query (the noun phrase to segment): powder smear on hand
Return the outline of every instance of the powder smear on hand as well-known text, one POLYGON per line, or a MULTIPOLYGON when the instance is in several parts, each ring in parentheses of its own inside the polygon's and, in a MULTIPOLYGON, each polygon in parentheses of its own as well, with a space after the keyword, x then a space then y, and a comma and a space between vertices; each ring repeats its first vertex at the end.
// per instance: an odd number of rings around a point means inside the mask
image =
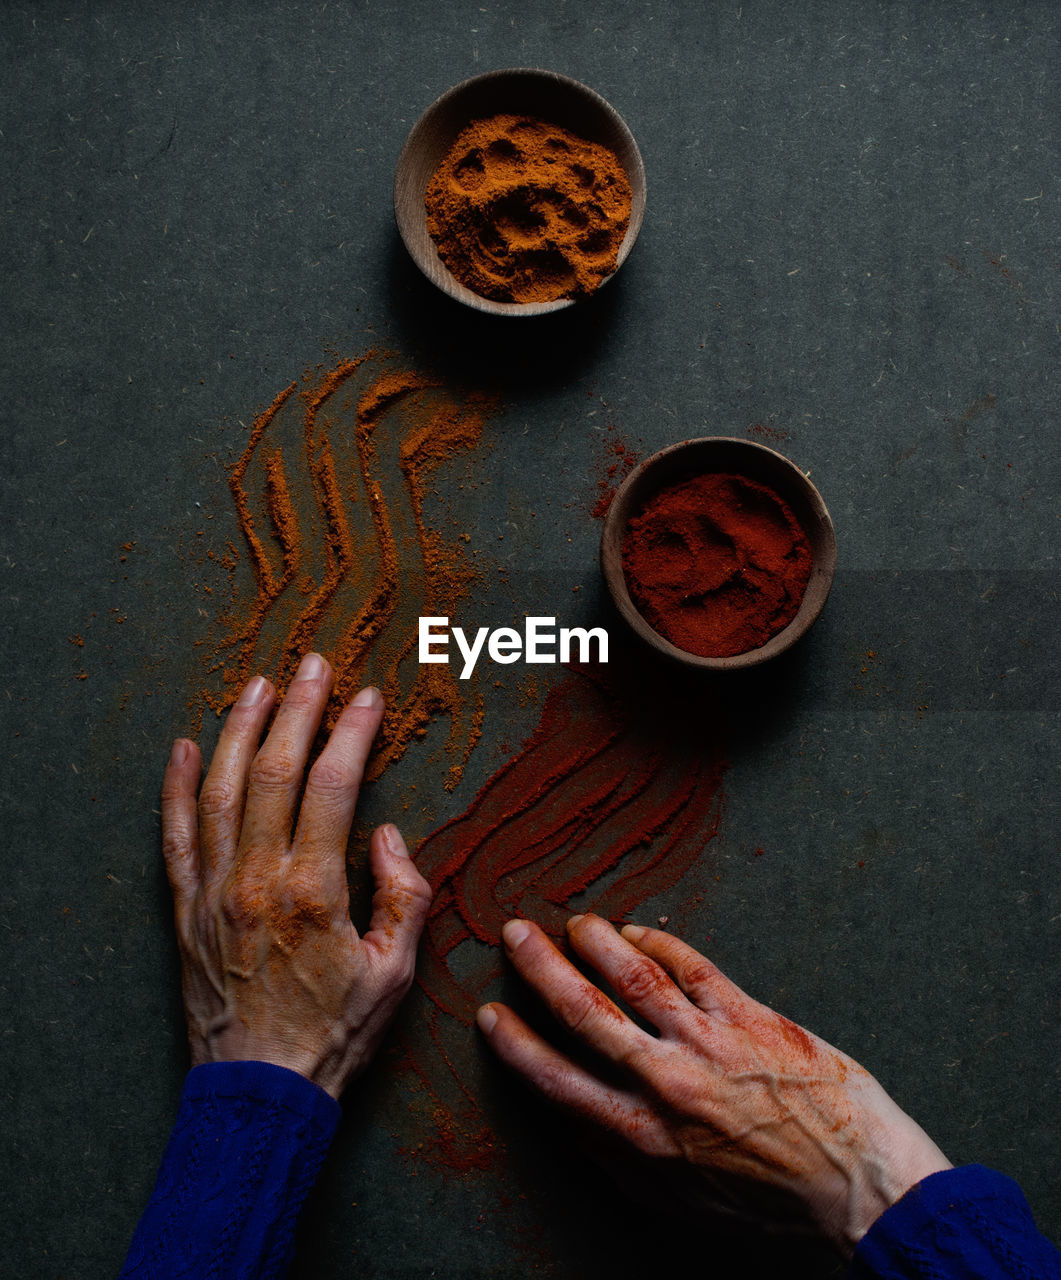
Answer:
POLYGON ((760 647, 792 621, 798 611, 811 572, 813 555, 806 535, 786 502, 768 486, 738 475, 706 474, 669 486, 651 498, 625 531, 622 553, 623 570, 632 599, 652 627, 673 644, 689 653, 710 657, 732 656, 760 647))
POLYGON ((632 192, 622 165, 612 151, 556 125, 533 117, 503 114, 473 122, 457 138, 428 185, 425 196, 428 229, 446 266, 463 285, 484 297, 500 302, 545 302, 591 294, 616 268, 617 256, 630 220, 632 192))

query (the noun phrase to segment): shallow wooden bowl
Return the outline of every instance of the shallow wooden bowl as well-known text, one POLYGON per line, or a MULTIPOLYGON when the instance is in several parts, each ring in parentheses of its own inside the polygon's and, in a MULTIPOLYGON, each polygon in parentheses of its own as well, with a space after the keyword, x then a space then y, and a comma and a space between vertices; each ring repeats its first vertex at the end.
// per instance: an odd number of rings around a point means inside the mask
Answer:
POLYGON ((739 438, 711 437, 680 442, 652 455, 632 471, 613 499, 603 528, 600 552, 601 567, 610 594, 621 616, 641 639, 668 658, 700 670, 731 671, 752 667, 786 651, 807 632, 822 611, 832 585, 837 557, 835 534, 830 515, 817 489, 793 462, 768 447, 739 438), (664 638, 647 622, 631 598, 622 567, 622 542, 628 523, 658 491, 674 483, 712 472, 738 474, 771 487, 789 506, 807 536, 812 550, 812 570, 800 608, 791 622, 762 646, 731 657, 705 657, 687 652, 664 638))
POLYGON ((645 170, 635 139, 617 111, 599 94, 577 81, 542 69, 521 68, 492 71, 466 80, 445 93, 428 108, 412 128, 398 158, 394 183, 394 207, 398 230, 411 255, 426 277, 450 296, 478 310, 501 316, 532 316, 557 311, 573 305, 575 299, 528 303, 499 302, 484 297, 463 286, 444 265, 428 232, 424 199, 427 185, 460 132, 475 119, 506 113, 529 115, 548 120, 613 151, 624 168, 632 190, 631 220, 618 254, 616 271, 630 253, 642 224, 646 196, 645 170))

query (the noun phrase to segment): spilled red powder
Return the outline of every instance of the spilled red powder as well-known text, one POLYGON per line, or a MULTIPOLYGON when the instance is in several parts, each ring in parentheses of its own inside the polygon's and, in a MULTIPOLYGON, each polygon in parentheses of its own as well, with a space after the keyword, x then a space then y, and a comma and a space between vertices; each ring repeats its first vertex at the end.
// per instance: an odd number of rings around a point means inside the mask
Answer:
POLYGON ((791 437, 789 432, 782 428, 776 428, 766 423, 758 422, 746 427, 746 433, 750 436, 780 442, 788 441, 791 437))
POLYGON ((455 994, 445 960, 460 940, 470 937, 495 948, 504 922, 517 914, 530 917, 559 937, 578 897, 579 907, 619 923, 648 898, 674 885, 695 861, 717 829, 723 759, 709 719, 696 717, 697 693, 619 657, 606 666, 576 668, 547 696, 538 726, 517 756, 506 763, 485 785, 467 811, 428 837, 417 852, 417 864, 436 892, 428 927, 423 985, 446 1012, 469 1019, 475 1009, 455 994))
POLYGON ((406 1046, 420 1078, 440 1101, 449 1092, 446 1112, 463 1132, 475 1132, 482 1121, 475 1097, 464 1086, 459 1065, 476 1011, 503 970, 499 930, 513 915, 531 918, 559 937, 570 914, 590 910, 618 924, 679 881, 702 858, 720 823, 724 767, 718 711, 710 694, 619 649, 607 666, 573 668, 547 695, 537 727, 519 752, 489 779, 466 811, 425 838, 414 857, 436 894, 423 938, 417 979, 430 1002, 420 1007, 420 1028, 407 1030, 406 1046))
POLYGON ((604 456, 599 468, 596 497, 591 508, 591 515, 600 520, 605 517, 619 487, 641 459, 641 454, 618 435, 614 424, 609 424, 604 442, 604 456))
POLYGON ((444 1106, 438 1105, 432 1110, 433 1134, 417 1143, 402 1146, 398 1149, 403 1156, 414 1158, 458 1174, 484 1173, 491 1170, 499 1153, 493 1133, 486 1125, 467 1127, 444 1106))

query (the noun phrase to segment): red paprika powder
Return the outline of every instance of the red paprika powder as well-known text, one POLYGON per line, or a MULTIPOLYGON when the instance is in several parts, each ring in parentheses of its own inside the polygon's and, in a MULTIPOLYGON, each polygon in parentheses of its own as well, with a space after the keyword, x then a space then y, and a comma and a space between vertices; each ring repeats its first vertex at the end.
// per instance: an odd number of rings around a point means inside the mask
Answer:
POLYGON ((490 777, 466 810, 430 834, 415 852, 416 864, 435 891, 416 973, 427 1000, 418 1003, 402 1028, 408 1065, 431 1100, 437 1138, 407 1148, 461 1175, 484 1167, 503 1150, 485 1127, 480 1097, 467 1086, 469 1034, 476 1010, 503 971, 500 942, 502 923, 514 916, 532 918, 559 939, 571 914, 590 910, 617 924, 639 910, 644 920, 657 916, 647 901, 671 890, 705 858, 721 821, 723 759, 720 710, 711 687, 689 690, 688 682, 660 664, 649 664, 619 641, 606 665, 573 666, 546 696, 537 727, 518 752, 490 777))
POLYGON ((710 473, 673 484, 654 495, 628 524, 623 541, 623 569, 632 600, 653 628, 677 647, 698 656, 727 657, 760 647, 796 616, 813 566, 810 543, 787 503, 770 487, 738 474, 710 473))

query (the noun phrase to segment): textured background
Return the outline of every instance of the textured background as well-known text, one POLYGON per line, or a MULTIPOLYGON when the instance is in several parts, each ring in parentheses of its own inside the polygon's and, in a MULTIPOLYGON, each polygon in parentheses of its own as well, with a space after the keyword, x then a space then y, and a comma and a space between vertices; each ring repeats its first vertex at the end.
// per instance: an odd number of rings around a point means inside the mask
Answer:
MULTIPOLYGON (((499 381, 506 396, 464 518, 484 547, 502 530, 514 608, 574 624, 597 616, 596 523, 589 515, 605 423, 647 451, 687 435, 769 432, 817 482, 835 518, 842 564, 826 614, 799 653, 770 674, 726 687, 728 772, 723 827, 695 878, 702 900, 662 903, 737 981, 865 1062, 955 1161, 984 1161, 1020 1179, 1045 1229, 1061 1236, 1058 1148, 1058 622, 1059 10, 1053 3, 613 3, 124 5, 5 4, 2 28, 3 645, 3 1182, 9 1207, 0 1270, 24 1276, 106 1276, 116 1270, 153 1180, 186 1063, 168 899, 158 851, 157 786, 170 738, 186 730, 203 620, 187 550, 206 512, 231 534, 223 465, 256 409, 332 347, 352 354, 380 342, 455 377, 499 381), (540 65, 589 82, 623 113, 639 142, 650 179, 646 226, 623 273, 587 308, 530 326, 489 324, 430 294, 396 240, 389 198, 394 161, 410 125, 434 97, 469 74, 507 65, 540 65)), ((448 1177, 399 1153, 408 1100, 384 1067, 354 1097, 300 1239, 298 1276, 619 1276, 677 1262, 682 1237, 617 1200, 566 1137, 488 1066, 469 1032, 468 1067, 510 1152, 501 1178, 448 1177)), ((461 791, 445 798, 426 754, 408 766, 432 798, 423 828, 462 809, 498 761, 497 743, 534 725, 534 708, 497 696, 461 791)), ((766 1249, 699 1237, 718 1275, 775 1274, 766 1249)), ((830 1267, 811 1251, 785 1253, 785 1274, 829 1275, 830 1267)), ((388 812, 379 786, 368 816, 388 812)))

